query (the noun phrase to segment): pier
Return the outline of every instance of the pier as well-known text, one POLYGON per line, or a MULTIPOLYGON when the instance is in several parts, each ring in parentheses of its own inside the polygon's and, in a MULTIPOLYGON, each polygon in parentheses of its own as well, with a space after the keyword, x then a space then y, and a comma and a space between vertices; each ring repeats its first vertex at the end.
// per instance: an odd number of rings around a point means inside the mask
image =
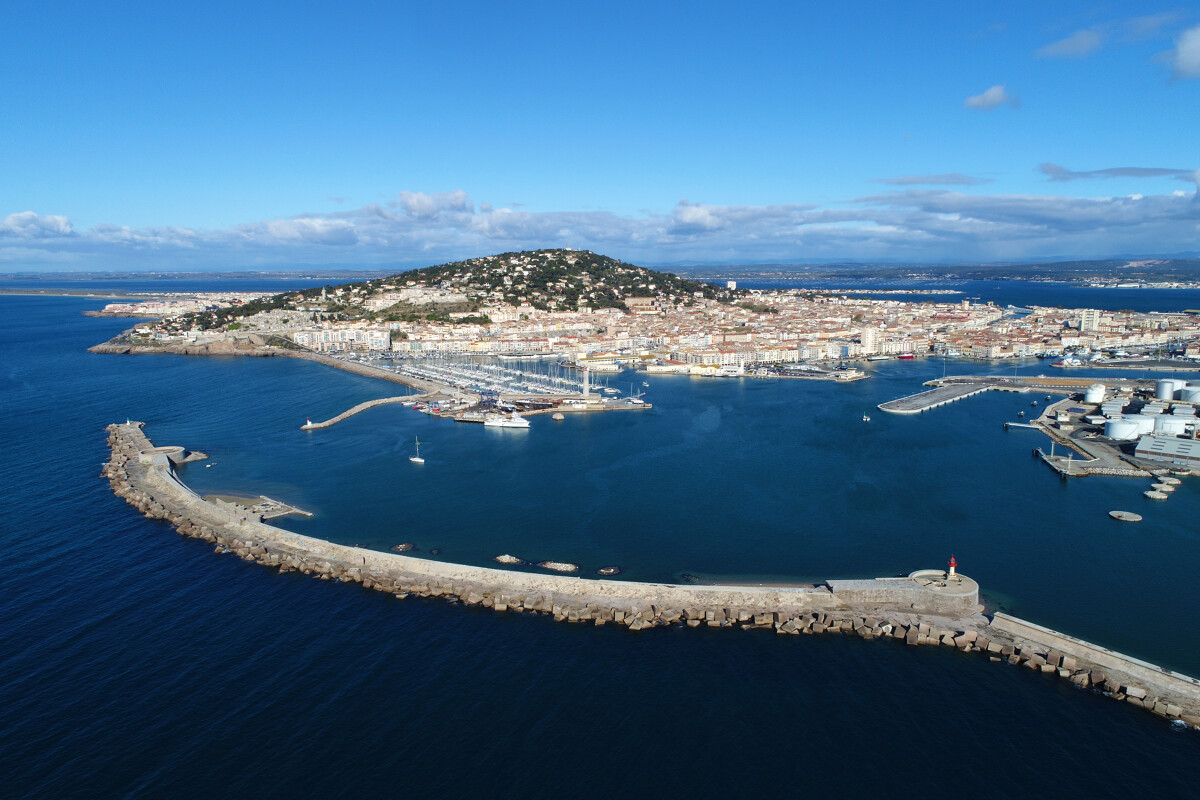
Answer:
POLYGON ((883 403, 876 407, 884 412, 913 415, 988 391, 1072 393, 1081 391, 1094 384, 1099 383, 1111 388, 1118 386, 1132 386, 1138 389, 1153 388, 1153 381, 1112 378, 1064 378, 1040 376, 1033 377, 979 376, 953 376, 925 382, 931 389, 883 403))
POLYGON ((374 407, 408 401, 418 401, 424 399, 427 395, 402 395, 368 401, 356 405, 344 412, 324 421, 315 423, 310 421, 301 426, 300 430, 312 430, 328 428, 350 417, 374 407))
POLYGON ((784 586, 685 585, 532 574, 511 570, 447 563, 348 546, 300 535, 249 518, 224 504, 206 502, 180 480, 168 459, 143 460, 141 454, 154 448, 136 421, 108 426, 111 456, 103 471, 117 494, 148 517, 166 521, 181 534, 213 543, 216 553, 228 553, 283 572, 297 571, 324 580, 351 582, 404 599, 413 596, 448 599, 491 611, 546 615, 567 623, 614 624, 636 631, 666 626, 760 629, 783 635, 834 633, 866 639, 890 639, 912 645, 941 645, 1053 675, 1200 730, 1200 681, 1004 614, 983 615, 976 582, 956 573, 953 558, 949 570, 918 570, 907 577, 832 581, 784 586))
POLYGON ((883 403, 878 406, 879 410, 898 414, 913 414, 920 413, 963 399, 979 394, 993 388, 991 385, 974 383, 955 383, 883 403))

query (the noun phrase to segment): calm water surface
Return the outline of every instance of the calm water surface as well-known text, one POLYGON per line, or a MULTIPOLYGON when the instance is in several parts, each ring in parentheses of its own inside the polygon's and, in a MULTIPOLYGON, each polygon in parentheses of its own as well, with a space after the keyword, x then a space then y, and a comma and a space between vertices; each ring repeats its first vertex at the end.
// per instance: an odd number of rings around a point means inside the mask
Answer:
MULTIPOLYGON (((823 792, 915 795, 923 788, 905 772, 989 775, 972 794, 1002 798, 1054 780, 1086 796, 1190 796, 1198 740, 1146 714, 1037 676, 959 653, 822 637, 779 638, 760 632, 657 630, 640 635, 390 597, 248 565, 136 515, 98 476, 108 422, 142 418, 155 442, 206 450, 216 466, 187 466, 184 479, 201 491, 261 492, 317 512, 313 519, 286 522, 293 530, 383 549, 402 540, 463 563, 483 564, 499 553, 574 561, 587 571, 619 563, 630 580, 677 580, 682 573, 756 581, 888 575, 941 564, 953 553, 996 607, 1194 674, 1200 673, 1200 647, 1191 635, 1200 499, 1190 480, 1168 502, 1151 505, 1141 497, 1144 481, 1092 478, 1064 483, 1030 455, 1043 442, 1030 431, 1002 431, 1031 398, 993 392, 912 418, 877 413, 874 404, 914 391, 944 368, 940 362, 873 363, 871 379, 846 386, 805 382, 647 377, 651 411, 533 420, 529 431, 499 431, 433 419, 397 406, 376 408, 326 431, 299 432, 305 416, 324 419, 362 400, 396 393, 395 386, 292 360, 94 356, 84 350, 128 325, 78 316, 103 302, 85 299, 0 297, 0 405, 9 423, 0 460, 6 571, 0 602, 0 770, 10 796, 316 795, 589 796, 651 792, 708 796, 823 792), (1147 519, 1136 527, 1107 520, 1110 508, 1135 509, 1147 519), (427 443, 423 469, 406 461, 414 435, 427 443)), ((1013 365, 949 365, 952 370, 1013 373, 1013 365)), ((1049 371, 1028 361, 1018 373, 1049 371)))

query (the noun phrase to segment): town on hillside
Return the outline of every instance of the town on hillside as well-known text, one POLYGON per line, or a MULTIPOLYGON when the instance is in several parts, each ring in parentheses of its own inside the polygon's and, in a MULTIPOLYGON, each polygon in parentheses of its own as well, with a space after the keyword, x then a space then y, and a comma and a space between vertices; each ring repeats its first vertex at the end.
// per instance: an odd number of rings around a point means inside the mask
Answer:
POLYGON ((649 270, 586 251, 556 249, 501 254, 410 271, 384 278, 273 295, 198 298, 178 314, 174 306, 159 320, 137 325, 127 336, 132 344, 206 343, 248 337, 321 353, 412 358, 443 355, 564 355, 600 371, 624 362, 652 365, 659 371, 740 374, 773 365, 930 355, 987 359, 1061 355, 1060 366, 1104 355, 1131 358, 1150 351, 1200 358, 1200 316, 1195 314, 1048 308, 1012 309, 963 299, 953 302, 923 302, 802 289, 750 290, 649 270))

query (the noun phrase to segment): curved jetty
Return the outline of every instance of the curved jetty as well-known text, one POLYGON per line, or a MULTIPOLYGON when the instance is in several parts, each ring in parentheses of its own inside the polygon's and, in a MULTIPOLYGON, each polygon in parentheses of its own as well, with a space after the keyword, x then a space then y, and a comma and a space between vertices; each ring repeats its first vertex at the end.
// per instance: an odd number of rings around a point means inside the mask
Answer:
POLYGON ((418 401, 426 395, 403 395, 377 399, 360 403, 345 411, 325 421, 314 423, 310 421, 301 426, 301 430, 312 430, 330 427, 348 418, 371 408, 383 405, 392 404, 408 401, 418 401))
POLYGON ((1200 729, 1200 681, 997 612, 990 620, 981 614, 978 585, 968 577, 936 570, 920 570, 907 577, 866 580, 829 580, 822 584, 787 586, 697 585, 636 582, 539 574, 447 563, 341 545, 279 529, 202 499, 177 478, 170 459, 155 451, 138 421, 108 426, 111 457, 103 470, 116 494, 150 518, 163 519, 182 534, 214 543, 217 553, 227 553, 284 571, 298 571, 326 580, 351 582, 404 599, 412 595, 446 598, 493 610, 548 615, 558 621, 620 624, 633 631, 671 625, 772 630, 779 634, 842 633, 868 639, 896 639, 911 645, 942 645, 1047 672, 1200 729))

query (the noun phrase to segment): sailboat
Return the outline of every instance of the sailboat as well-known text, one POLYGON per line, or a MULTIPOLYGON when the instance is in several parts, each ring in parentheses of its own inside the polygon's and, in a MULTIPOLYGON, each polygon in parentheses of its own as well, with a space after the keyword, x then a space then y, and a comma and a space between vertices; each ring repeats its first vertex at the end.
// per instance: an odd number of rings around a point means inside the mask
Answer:
POLYGON ((409 457, 410 462, 421 464, 425 463, 424 462, 424 458, 420 456, 419 447, 420 443, 418 438, 414 436, 415 440, 415 445, 416 451, 415 455, 409 457))
POLYGON ((869 422, 871 418, 868 414, 864 413, 862 418, 864 422, 869 422))

